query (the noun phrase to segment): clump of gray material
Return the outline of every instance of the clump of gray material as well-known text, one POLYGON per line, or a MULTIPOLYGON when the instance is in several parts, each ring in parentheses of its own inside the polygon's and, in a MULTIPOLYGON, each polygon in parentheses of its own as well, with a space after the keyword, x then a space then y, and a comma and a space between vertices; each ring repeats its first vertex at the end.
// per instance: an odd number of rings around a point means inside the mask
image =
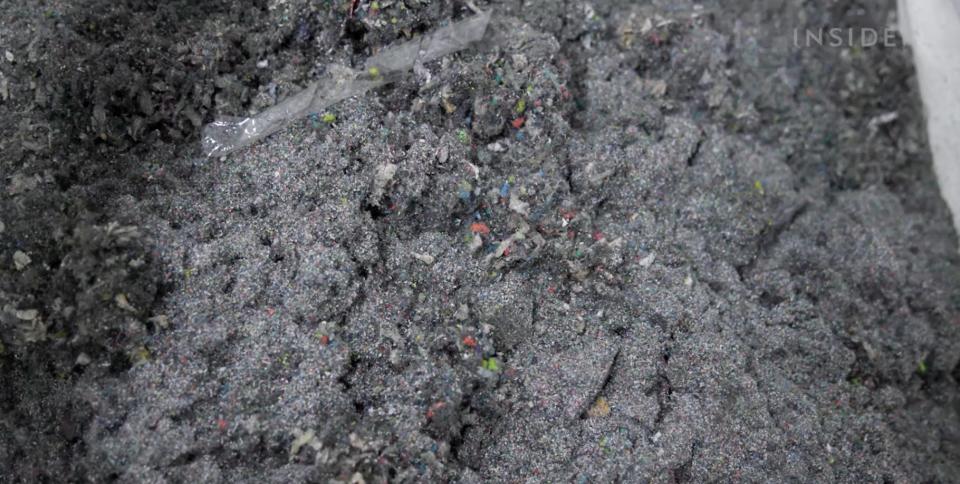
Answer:
MULTIPOLYGON (((887 0, 597 0, 500 2, 484 46, 424 63, 410 75, 331 108, 336 123, 298 122, 225 160, 197 157, 194 140, 118 150, 106 142, 89 142, 98 153, 19 150, 1 157, 0 295, 45 315, 60 299, 93 301, 90 313, 121 329, 133 314, 89 288, 157 287, 152 313, 166 315, 169 328, 136 335, 148 354, 128 370, 99 360, 63 371, 40 351, 33 360, 9 350, 0 359, 0 481, 72 482, 727 482, 954 482, 960 474, 960 257, 953 227, 932 175, 907 51, 883 49, 792 49, 783 34, 797 18, 813 26, 882 26, 889 20, 887 0), (119 247, 68 240, 77 224, 104 228, 112 221, 135 222, 147 243, 119 247), (53 284, 75 256, 86 262, 80 294, 53 284), (146 251, 154 269, 138 279, 124 268, 146 251), (892 111, 898 119, 878 126, 870 120, 892 111)), ((459 1, 355 2, 326 2, 221 0, 231 14, 210 13, 208 29, 172 32, 187 48, 183 62, 212 67, 221 82, 209 84, 218 114, 264 108, 329 65, 359 65, 383 47, 471 15, 459 1), (289 35, 276 43, 239 36, 277 27, 289 35), (246 104, 243 89, 258 93, 246 104)), ((74 69, 84 64, 58 44, 82 34, 104 43, 131 44, 75 25, 35 13, 57 2, 5 2, 28 24, 0 25, 16 61, 0 63, 13 97, 0 105, 1 133, 0 142, 44 140, 31 82, 44 89, 59 72, 28 61, 33 32, 74 69)), ((145 63, 105 78, 157 81, 172 58, 143 49, 145 63)), ((106 126, 120 125, 135 109, 113 93, 106 126)), ((89 0, 126 15, 132 2, 89 0)), ((124 288, 128 304, 146 313, 150 304, 124 288)), ((54 143, 77 143, 78 132, 53 132, 54 143)), ((197 111, 204 104, 190 94, 174 98, 197 111)))
POLYGON ((25 361, 47 361, 62 372, 93 363, 115 364, 120 369, 136 360, 147 335, 160 324, 152 310, 158 290, 158 274, 149 251, 150 243, 139 227, 112 222, 102 225, 96 224, 88 214, 82 214, 74 221, 41 207, 50 201, 48 195, 32 186, 0 203, 6 219, 6 229, 18 235, 0 240, 0 354, 9 353, 25 361))
POLYGON ((205 127, 202 136, 202 149, 206 156, 223 156, 251 145, 310 113, 317 113, 346 99, 385 85, 419 64, 432 61, 461 50, 482 39, 490 20, 490 14, 482 12, 469 19, 451 24, 414 40, 386 48, 366 61, 364 70, 355 70, 342 66, 331 65, 322 79, 311 84, 305 89, 253 117, 236 120, 218 120, 205 127))

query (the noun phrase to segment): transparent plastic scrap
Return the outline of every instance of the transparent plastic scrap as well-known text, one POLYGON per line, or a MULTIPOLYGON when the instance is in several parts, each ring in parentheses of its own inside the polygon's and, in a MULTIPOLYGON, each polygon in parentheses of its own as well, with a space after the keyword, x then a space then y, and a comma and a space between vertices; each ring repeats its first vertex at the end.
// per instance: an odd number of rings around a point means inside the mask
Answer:
POLYGON ((217 120, 204 128, 202 136, 202 150, 208 157, 223 156, 249 146, 282 129, 291 122, 313 113, 317 113, 344 100, 382 86, 395 80, 418 64, 431 61, 461 50, 483 38, 490 20, 490 13, 481 12, 471 18, 445 26, 416 39, 389 47, 366 60, 363 70, 351 69, 343 66, 331 65, 323 77, 298 93, 252 117, 217 120))

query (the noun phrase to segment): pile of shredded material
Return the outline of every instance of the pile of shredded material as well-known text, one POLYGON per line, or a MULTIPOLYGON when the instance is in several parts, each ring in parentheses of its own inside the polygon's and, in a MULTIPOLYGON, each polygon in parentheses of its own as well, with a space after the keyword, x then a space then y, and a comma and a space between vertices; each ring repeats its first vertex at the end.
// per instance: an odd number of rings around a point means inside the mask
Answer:
POLYGON ((366 60, 475 17, 469 5, 447 0, 329 2, 225 0, 194 7, 191 2, 91 2, 85 6, 0 0, 0 9, 16 13, 0 25, 11 59, 0 65, 0 118, 20 120, 0 127, 4 190, 0 200, 0 386, 0 476, 7 480, 356 482, 859 481, 949 482, 960 475, 960 263, 955 235, 932 175, 908 51, 900 49, 799 49, 792 45, 794 27, 883 25, 892 20, 892 2, 814 1, 574 1, 476 2, 491 15, 480 42, 374 71, 366 60), (292 99, 297 107, 264 132, 209 159, 199 150, 201 125, 229 116, 250 118, 292 99), (370 82, 337 103, 312 104, 325 78, 370 82))

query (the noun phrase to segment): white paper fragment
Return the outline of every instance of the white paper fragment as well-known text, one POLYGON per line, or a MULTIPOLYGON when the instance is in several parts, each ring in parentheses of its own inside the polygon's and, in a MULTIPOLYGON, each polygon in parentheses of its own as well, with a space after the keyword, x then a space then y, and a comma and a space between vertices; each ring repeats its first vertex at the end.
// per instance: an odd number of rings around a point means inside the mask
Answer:
POLYGON ((27 254, 19 250, 14 253, 13 258, 14 263, 15 267, 18 271, 22 271, 25 268, 32 262, 31 258, 27 254))

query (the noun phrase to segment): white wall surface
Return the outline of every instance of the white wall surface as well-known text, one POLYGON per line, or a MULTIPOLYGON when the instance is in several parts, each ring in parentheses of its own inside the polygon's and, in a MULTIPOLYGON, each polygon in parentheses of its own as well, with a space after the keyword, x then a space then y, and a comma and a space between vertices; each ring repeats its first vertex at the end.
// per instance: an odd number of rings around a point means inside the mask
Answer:
POLYGON ((953 212, 954 226, 960 232, 960 0, 898 0, 901 27, 906 42, 912 46, 927 120, 928 135, 934 158, 934 165, 943 196, 953 212))

